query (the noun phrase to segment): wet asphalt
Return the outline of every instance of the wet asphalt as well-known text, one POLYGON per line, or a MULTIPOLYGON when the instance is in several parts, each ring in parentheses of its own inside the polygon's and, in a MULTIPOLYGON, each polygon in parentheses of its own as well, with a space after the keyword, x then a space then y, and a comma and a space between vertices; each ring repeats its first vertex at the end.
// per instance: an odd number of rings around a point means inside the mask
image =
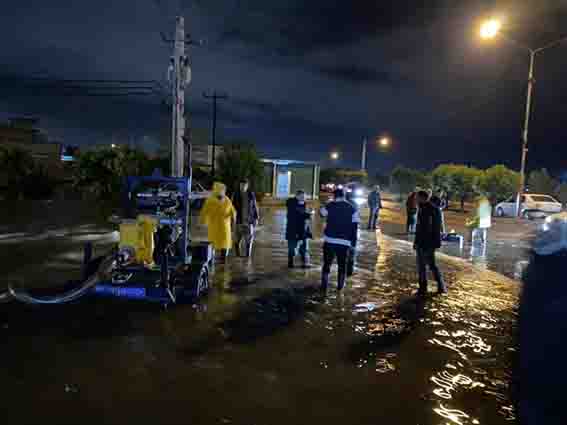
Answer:
MULTIPOLYGON (((361 232, 360 253, 355 275, 341 294, 333 286, 326 294, 318 291, 321 261, 320 222, 314 224, 316 238, 311 245, 314 267, 310 270, 287 270, 287 246, 282 239, 285 217, 283 209, 266 209, 252 259, 231 258, 227 264, 215 266, 210 293, 192 305, 179 305, 166 310, 145 303, 103 299, 86 299, 72 305, 47 308, 0 305, 0 348, 2 400, 1 419, 8 424, 236 424, 240 425, 325 423, 330 424, 507 424, 515 418, 510 387, 519 287, 518 283, 499 274, 472 265, 462 259, 440 254, 439 263, 449 286, 448 296, 413 297, 416 287, 415 256, 410 244, 377 232, 361 232)), ((46 206, 46 215, 58 216, 53 225, 47 217, 43 226, 31 230, 23 223, 1 232, 0 251, 7 270, 3 280, 27 286, 46 286, 77 276, 83 242, 93 240, 98 253, 109 247, 116 235, 86 213, 72 224, 46 206)), ((196 226, 193 233, 202 237, 204 229, 196 226)))

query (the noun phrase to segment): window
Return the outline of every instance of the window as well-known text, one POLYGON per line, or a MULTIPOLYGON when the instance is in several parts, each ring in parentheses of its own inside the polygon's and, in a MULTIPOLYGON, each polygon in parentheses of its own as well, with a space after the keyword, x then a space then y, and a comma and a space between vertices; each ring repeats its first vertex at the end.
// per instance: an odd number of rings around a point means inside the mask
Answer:
POLYGON ((534 202, 545 202, 558 203, 558 201, 553 198, 554 197, 543 195, 532 195, 531 198, 534 202))

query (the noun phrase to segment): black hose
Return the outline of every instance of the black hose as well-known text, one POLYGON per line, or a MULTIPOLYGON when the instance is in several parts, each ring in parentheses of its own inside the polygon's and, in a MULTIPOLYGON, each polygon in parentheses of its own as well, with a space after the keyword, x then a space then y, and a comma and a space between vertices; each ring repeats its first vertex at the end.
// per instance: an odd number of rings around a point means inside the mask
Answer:
POLYGON ((9 296, 14 299, 27 304, 61 304, 71 302, 85 295, 100 281, 104 279, 107 274, 111 271, 114 266, 115 262, 114 256, 107 256, 101 263, 96 272, 76 288, 73 289, 62 294, 51 296, 34 296, 24 289, 15 289, 11 286, 8 287, 9 296))

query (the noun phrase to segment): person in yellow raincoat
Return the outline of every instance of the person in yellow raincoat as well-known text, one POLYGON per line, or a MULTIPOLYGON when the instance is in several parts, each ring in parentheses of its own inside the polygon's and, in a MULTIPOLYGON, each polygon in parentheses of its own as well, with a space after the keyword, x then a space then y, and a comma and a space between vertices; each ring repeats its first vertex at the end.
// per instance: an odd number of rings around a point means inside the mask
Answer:
POLYGON ((488 199, 483 196, 479 196, 476 200, 473 212, 473 216, 468 219, 465 224, 470 229, 470 238, 472 243, 479 239, 482 244, 485 244, 487 240, 487 231, 491 226, 492 208, 488 199))
POLYGON ((208 240, 212 243, 214 250, 221 253, 221 261, 225 261, 232 244, 232 221, 236 221, 236 211, 231 201, 226 195, 226 186, 216 181, 213 186, 213 193, 205 202, 200 214, 201 222, 208 227, 208 240))

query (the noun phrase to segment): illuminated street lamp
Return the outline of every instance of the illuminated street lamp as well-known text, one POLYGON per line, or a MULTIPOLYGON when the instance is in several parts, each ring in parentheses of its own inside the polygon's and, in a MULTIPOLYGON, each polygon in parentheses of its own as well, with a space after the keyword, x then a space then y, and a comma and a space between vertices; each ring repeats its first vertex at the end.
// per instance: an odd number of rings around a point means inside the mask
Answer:
POLYGON ((390 139, 387 137, 383 137, 379 139, 378 143, 380 147, 385 148, 389 147, 391 143, 390 139))
POLYGON ((490 39, 494 38, 498 35, 500 31, 502 26, 501 22, 497 19, 491 19, 484 22, 481 26, 480 32, 481 38, 486 39, 490 39))
POLYGON ((340 156, 338 152, 332 152, 330 155, 331 159, 334 160, 338 160, 340 156))
MULTIPOLYGON (((361 168, 364 172, 366 170, 367 158, 367 140, 368 139, 364 138, 362 144, 362 149, 361 168)), ((385 149, 389 148, 391 144, 391 140, 388 136, 384 136, 376 140, 376 143, 380 148, 385 149)))
POLYGON ((523 130, 522 137, 522 147, 520 177, 520 184, 516 200, 516 215, 520 216, 520 205, 521 197, 525 190, 525 172, 528 148, 528 134, 534 85, 534 79, 535 59, 538 54, 553 47, 557 46, 567 39, 567 36, 538 48, 533 48, 517 41, 503 34, 502 29, 502 23, 497 19, 491 19, 486 21, 481 25, 480 32, 480 37, 486 40, 499 37, 512 44, 529 53, 530 61, 529 68, 527 97, 523 130))
POLYGON ((111 148, 114 149, 118 146, 117 145, 113 143, 112 145, 111 143, 111 148))

